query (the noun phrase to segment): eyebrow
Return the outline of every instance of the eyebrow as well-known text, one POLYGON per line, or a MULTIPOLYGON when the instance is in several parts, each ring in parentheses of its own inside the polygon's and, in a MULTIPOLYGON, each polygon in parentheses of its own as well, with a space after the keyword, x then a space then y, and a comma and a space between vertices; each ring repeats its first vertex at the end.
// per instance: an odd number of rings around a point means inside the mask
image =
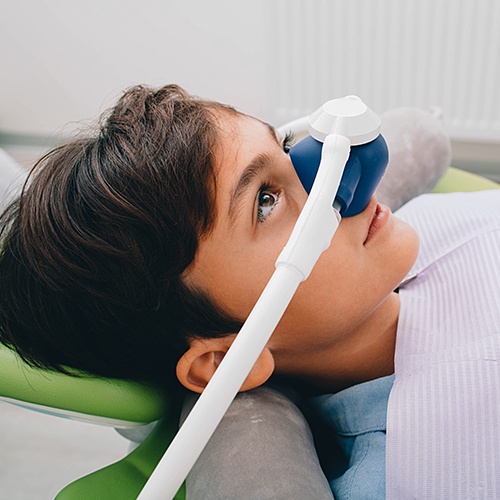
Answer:
POLYGON ((230 199, 228 212, 230 220, 233 221, 238 209, 248 190, 253 184, 256 178, 264 171, 270 167, 271 159, 266 153, 261 153, 256 156, 244 170, 232 192, 230 199))
MULTIPOLYGON (((265 170, 269 169, 272 161, 270 157, 267 153, 258 153, 245 168, 242 173, 231 193, 228 212, 230 220, 232 221, 238 211, 239 206, 249 188, 253 184, 255 179, 265 170)), ((276 130, 269 123, 262 122, 267 128, 270 134, 279 146, 280 143, 276 135, 276 130)))

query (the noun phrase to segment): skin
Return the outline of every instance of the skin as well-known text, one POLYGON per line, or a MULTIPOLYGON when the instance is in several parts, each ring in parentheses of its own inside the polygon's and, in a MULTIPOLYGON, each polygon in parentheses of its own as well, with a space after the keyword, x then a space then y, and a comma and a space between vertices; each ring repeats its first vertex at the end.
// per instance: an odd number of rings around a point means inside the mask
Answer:
MULTIPOLYGON (((418 239, 412 228, 395 217, 373 197, 367 208, 359 215, 342 220, 329 248, 323 253, 308 279, 301 284, 267 346, 273 358, 275 373, 287 377, 316 392, 334 392, 358 383, 392 373, 399 306, 399 296, 393 291, 411 268, 418 251, 418 239), (378 229, 367 238, 375 214, 380 216, 378 229)), ((286 243, 307 196, 294 170, 281 138, 267 125, 251 117, 221 115, 219 119, 220 137, 217 151, 216 222, 214 229, 202 239, 196 258, 184 275, 187 283, 208 292, 220 307, 239 319, 245 320, 274 271, 274 263, 286 243), (243 190, 236 189, 243 176, 247 181, 243 190), (253 174, 248 177, 248 166, 253 164, 259 168, 251 168, 253 174), (240 193, 236 202, 233 198, 236 190, 240 193)))

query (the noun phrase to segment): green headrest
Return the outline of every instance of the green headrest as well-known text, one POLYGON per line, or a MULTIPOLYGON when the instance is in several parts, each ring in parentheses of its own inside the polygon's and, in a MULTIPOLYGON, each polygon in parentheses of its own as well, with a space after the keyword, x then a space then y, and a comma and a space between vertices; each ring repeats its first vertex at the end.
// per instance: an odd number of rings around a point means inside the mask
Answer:
POLYGON ((157 420, 165 415, 169 409, 168 399, 166 394, 154 386, 123 380, 98 378, 86 375, 75 377, 55 372, 30 367, 13 351, 0 344, 0 396, 35 404, 75 412, 131 422, 146 423, 157 420))

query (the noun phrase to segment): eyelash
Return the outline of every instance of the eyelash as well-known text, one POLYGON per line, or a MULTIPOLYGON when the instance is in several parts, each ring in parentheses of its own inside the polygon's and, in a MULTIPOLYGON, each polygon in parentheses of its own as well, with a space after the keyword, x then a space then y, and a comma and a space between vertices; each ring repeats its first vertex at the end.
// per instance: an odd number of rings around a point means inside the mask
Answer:
MULTIPOLYGON (((257 199, 257 204, 258 210, 257 215, 258 223, 264 223, 279 202, 280 200, 279 194, 273 192, 273 187, 267 183, 263 183, 260 188, 258 192, 257 199), (260 199, 262 195, 267 192, 275 198, 274 204, 270 211, 265 215, 263 215, 263 211, 259 204, 260 199)), ((282 145, 284 153, 289 154, 292 144, 294 140, 294 136, 293 132, 289 131, 284 136, 282 145)))
POLYGON ((291 144, 293 143, 295 137, 293 132, 289 131, 288 132, 287 131, 283 140, 283 149, 286 154, 289 154, 291 148, 291 144))

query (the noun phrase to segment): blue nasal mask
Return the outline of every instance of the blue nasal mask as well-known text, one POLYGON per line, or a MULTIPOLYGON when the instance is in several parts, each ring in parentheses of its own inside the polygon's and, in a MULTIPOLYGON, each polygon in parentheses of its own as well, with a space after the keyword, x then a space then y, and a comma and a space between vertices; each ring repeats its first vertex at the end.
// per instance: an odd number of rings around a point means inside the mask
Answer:
POLYGON ((320 164, 324 138, 333 133, 346 136, 351 142, 350 154, 344 170, 334 203, 343 217, 353 216, 364 210, 381 179, 388 163, 388 151, 386 143, 380 132, 380 119, 357 96, 349 96, 329 101, 309 117, 308 122, 309 135, 291 148, 290 154, 293 165, 306 191, 310 192, 320 164))

